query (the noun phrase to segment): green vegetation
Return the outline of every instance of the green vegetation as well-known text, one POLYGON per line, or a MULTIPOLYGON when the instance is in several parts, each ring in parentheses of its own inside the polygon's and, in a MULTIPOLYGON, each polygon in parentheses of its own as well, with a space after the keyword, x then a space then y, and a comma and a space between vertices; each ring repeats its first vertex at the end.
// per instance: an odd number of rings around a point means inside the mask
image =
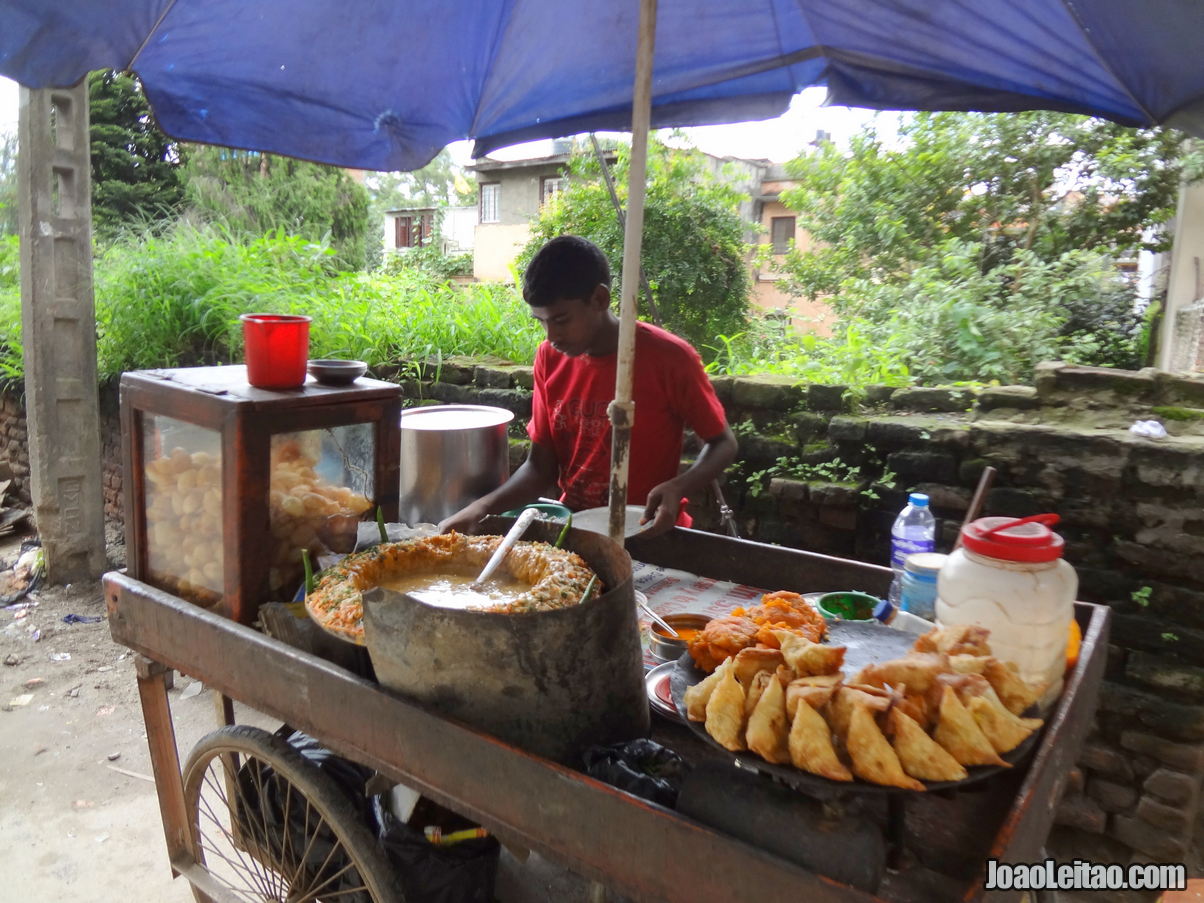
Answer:
MULTIPOLYGON (((100 378, 112 378, 128 369, 238 362, 243 358, 238 314, 254 311, 311 314, 311 356, 363 359, 372 367, 395 366, 399 360, 428 360, 450 355, 494 356, 529 364, 542 333, 511 285, 454 286, 429 279, 412 270, 395 273, 350 273, 339 270, 330 247, 281 233, 241 242, 216 227, 197 228, 181 224, 161 234, 130 235, 112 244, 94 261, 100 378)), ((0 380, 19 379, 22 372, 19 293, 14 268, 4 265, 16 240, 7 238, 0 243, 0 380)))
POLYGON ((1204 420, 1204 410, 1171 406, 1156 406, 1151 409, 1151 413, 1165 420, 1178 421, 1187 421, 1204 420))
POLYGON ((792 251, 784 268, 798 294, 828 300, 839 316, 833 353, 850 334, 906 365, 910 377, 923 385, 963 380, 1028 381, 1035 361, 1052 358, 1105 366, 1138 367, 1146 344, 1133 285, 1119 275, 1114 262, 1143 248, 1161 249, 1167 240, 1157 228, 1172 215, 1179 181, 1196 163, 1184 154, 1183 136, 1172 130, 1136 130, 1094 119, 1046 112, 999 114, 923 113, 912 115, 901 128, 902 147, 888 148, 871 127, 854 138, 847 154, 830 144, 789 164, 800 185, 781 195, 817 243, 809 251, 792 251))
POLYGON ((139 228, 149 222, 178 215, 183 202, 180 147, 155 126, 147 100, 137 79, 128 74, 112 70, 92 72, 88 75, 93 223, 93 230, 100 239, 106 240, 129 228, 139 228))
POLYGON ((363 269, 368 261, 368 243, 379 244, 378 227, 369 219, 369 196, 343 169, 274 155, 212 147, 191 147, 185 171, 186 197, 190 213, 204 222, 219 224, 233 236, 253 240, 277 230, 315 242, 328 243, 334 252, 333 262, 342 269, 353 270, 363 269))
POLYGON ((5 135, 0 134, 0 238, 9 235, 16 235, 18 229, 17 184, 16 164, 17 154, 17 135, 14 133, 5 135))
MULTIPOLYGON (((780 314, 750 315, 746 229, 736 207, 745 198, 699 154, 650 142, 644 255, 645 272, 664 325, 695 343, 713 375, 775 374, 804 382, 846 386, 854 400, 870 385, 1028 383, 1035 363, 1048 359, 1133 368, 1149 355, 1157 303, 1143 311, 1115 262, 1144 247, 1159 248, 1180 179, 1197 177, 1201 155, 1175 132, 1130 129, 1080 117, 1038 112, 1002 115, 917 113, 902 126, 900 144, 888 146, 869 128, 844 151, 826 144, 790 164, 799 185, 781 196, 815 240, 808 252, 790 251, 781 274, 795 292, 828 302, 838 316, 831 335, 796 334, 780 314)), ((113 72, 92 75, 95 280, 101 373, 109 377, 125 369, 241 360, 237 314, 250 310, 303 311, 313 316, 313 354, 367 359, 375 368, 455 354, 485 354, 528 363, 541 335, 511 285, 451 286, 447 280, 470 271, 468 256, 445 254, 438 240, 377 262, 379 214, 386 208, 463 202, 467 186, 445 152, 414 174, 373 174, 363 187, 342 170, 265 154, 179 145, 157 132, 136 79, 113 72)), ((578 149, 571 158, 568 187, 545 205, 515 272, 545 239, 567 231, 588 236, 604 248, 620 281, 622 232, 593 154, 578 149)), ((0 138, 0 381, 19 380, 22 371, 16 247, 15 230, 15 140, 0 138)), ((619 145, 614 173, 623 202, 629 149, 619 145)), ((1191 409, 1167 408, 1153 412, 1169 420, 1197 418, 1191 409)))
MULTIPOLYGON (((692 342, 706 357, 716 335, 743 331, 748 315, 749 281, 745 259, 745 222, 738 213, 738 203, 747 198, 710 171, 700 153, 670 148, 653 137, 649 142, 647 192, 642 258, 644 271, 664 327, 692 342)), ((533 237, 517 261, 520 271, 543 242, 565 233, 578 234, 595 242, 609 258, 613 274, 612 293, 617 300, 621 283, 623 234, 597 160, 591 151, 578 147, 569 161, 570 179, 564 191, 545 204, 538 219, 532 223, 533 237)), ((626 205, 626 187, 630 148, 624 145, 617 148, 618 159, 612 168, 620 203, 626 205)), ((641 307, 645 319, 651 319, 647 307, 641 307)))
POLYGON ((797 456, 781 456, 767 468, 748 472, 744 479, 747 495, 752 498, 760 497, 768 487, 769 481, 777 477, 804 482, 825 483, 860 487, 859 496, 865 502, 877 501, 879 496, 875 487, 880 486, 894 488, 897 475, 888 468, 876 477, 865 472, 861 465, 844 461, 838 456, 823 461, 806 461, 797 456))

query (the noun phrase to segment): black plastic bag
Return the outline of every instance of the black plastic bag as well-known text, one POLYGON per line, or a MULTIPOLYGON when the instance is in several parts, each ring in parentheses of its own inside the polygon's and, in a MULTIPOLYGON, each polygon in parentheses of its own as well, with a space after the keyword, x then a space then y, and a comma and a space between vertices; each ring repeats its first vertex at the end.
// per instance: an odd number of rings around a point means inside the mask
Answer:
POLYGON ((500 849, 499 843, 492 837, 474 838, 447 845, 436 845, 428 841, 423 832, 397 819, 387 808, 385 795, 371 799, 372 814, 378 836, 390 859, 397 867, 406 903, 492 903, 500 849))
POLYGON ((591 776, 646 799, 671 808, 675 805, 679 790, 690 766, 679 754, 648 739, 641 738, 619 744, 592 747, 585 752, 586 772, 591 776))
MULTIPOLYGON (((355 869, 348 869, 346 857, 334 853, 340 846, 338 838, 328 826, 316 827, 302 794, 269 765, 257 758, 244 763, 238 772, 239 830, 240 843, 246 849, 263 851, 269 861, 283 864, 287 872, 295 874, 299 884, 324 887, 329 894, 349 903, 372 903, 369 893, 350 889, 362 886, 362 881, 355 869)), ((365 783, 372 771, 338 756, 307 735, 284 726, 275 733, 287 742, 309 763, 317 767, 336 785, 365 823, 370 825, 368 801, 363 794, 365 783)))
MULTIPOLYGON (((312 737, 286 725, 275 733, 336 784, 378 839, 398 875, 406 903, 492 903, 500 846, 493 837, 477 838, 441 846, 430 843, 422 831, 400 821, 387 809, 387 794, 369 797, 363 792, 374 771, 335 754, 312 737)), ((288 801, 281 782, 274 779, 273 770, 264 764, 253 773, 249 762, 242 767, 238 777, 244 801, 258 801, 256 817, 244 820, 243 833, 254 831, 256 841, 278 851, 308 850, 302 867, 337 873, 343 863, 327 860, 335 840, 333 836, 306 839, 305 806, 293 789, 294 799, 288 801)), ((345 895, 350 903, 370 903, 367 893, 345 895)), ((330 886, 337 891, 337 880, 330 886)))

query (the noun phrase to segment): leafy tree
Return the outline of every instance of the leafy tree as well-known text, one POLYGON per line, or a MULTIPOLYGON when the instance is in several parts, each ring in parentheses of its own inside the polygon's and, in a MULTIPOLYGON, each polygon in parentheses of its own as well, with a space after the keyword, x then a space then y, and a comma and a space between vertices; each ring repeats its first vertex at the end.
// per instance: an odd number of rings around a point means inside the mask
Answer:
POLYGON ((7 235, 16 235, 18 230, 18 205, 16 159, 17 153, 17 137, 15 133, 0 135, 0 237, 7 235))
MULTIPOLYGON (((399 254, 390 254, 384 262, 391 272, 412 267, 437 278, 472 274, 472 254, 445 254, 442 248, 442 217, 440 209, 449 206, 475 205, 477 196, 475 184, 466 178, 462 169, 453 161, 449 151, 445 147, 426 167, 408 172, 388 172, 370 173, 366 176, 364 184, 371 198, 371 218, 374 223, 383 223, 387 211, 407 207, 432 207, 436 209, 430 240, 420 248, 414 248, 399 254)), ((375 265, 378 255, 370 256, 370 262, 375 265)))
POLYGON ((434 159, 423 168, 408 172, 387 172, 369 173, 365 179, 365 185, 372 199, 373 212, 382 216, 386 210, 402 207, 436 207, 471 204, 476 202, 476 186, 464 177, 463 170, 454 163, 448 150, 444 148, 434 159))
POLYGON ((88 78, 89 90, 93 229, 100 238, 110 238, 125 227, 173 217, 179 209, 184 196, 180 176, 180 147, 154 124, 148 102, 135 76, 113 70, 92 72, 88 78))
MULTIPOLYGON (((649 143, 642 265, 665 327, 692 342, 705 355, 717 334, 739 332, 747 322, 749 290, 744 233, 747 225, 736 209, 745 196, 711 172, 700 152, 672 149, 652 136, 649 143)), ((565 190, 546 203, 532 226, 533 237, 520 256, 518 266, 522 268, 538 248, 550 238, 570 232, 593 240, 609 258, 614 276, 615 297, 621 282, 623 234, 595 155, 577 147, 568 162, 570 180, 565 190)), ((621 203, 625 205, 630 148, 621 144, 612 171, 621 203)))
POLYGON ((233 238, 256 238, 278 230, 319 243, 328 242, 335 251, 335 262, 344 269, 363 269, 368 259, 370 243, 379 244, 378 231, 370 218, 368 192, 341 168, 263 153, 212 147, 192 147, 185 169, 185 191, 190 213, 201 220, 222 225, 233 238))
POLYGON ((1137 366, 1138 306, 1133 286, 1122 280, 1111 262, 1118 256, 1166 246, 1158 227, 1172 216, 1184 162, 1181 134, 1166 130, 1138 130, 1084 117, 1045 112, 1005 114, 919 113, 901 127, 902 148, 887 148, 871 127, 853 139, 847 155, 829 144, 789 164, 800 185, 783 193, 783 201, 799 213, 800 223, 817 241, 812 250, 791 252, 784 267, 797 293, 827 298, 847 325, 857 320, 859 331, 880 334, 886 326, 901 333, 916 358, 909 362, 920 379, 1016 379, 1041 355, 1119 366, 1137 366), (1017 322, 1003 334, 983 325, 1010 320, 1017 322))

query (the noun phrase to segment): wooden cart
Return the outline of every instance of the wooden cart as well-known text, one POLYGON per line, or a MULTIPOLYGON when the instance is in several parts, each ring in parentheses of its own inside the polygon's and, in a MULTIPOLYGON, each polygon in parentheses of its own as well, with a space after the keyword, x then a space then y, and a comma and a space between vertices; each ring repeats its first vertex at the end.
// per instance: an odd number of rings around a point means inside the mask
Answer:
MULTIPOLYGON (((893 867, 872 893, 832 880, 719 828, 651 803, 412 704, 355 674, 117 572, 103 578, 113 639, 139 653, 138 681, 172 869, 222 900, 197 858, 166 692, 165 675, 176 669, 217 690, 226 699, 226 721, 233 722, 232 698, 316 737, 330 748, 591 879, 602 881, 639 900, 730 901, 745 898, 752 886, 763 901, 1014 900, 1015 894, 981 890, 986 858, 1027 863, 1040 858, 1062 788, 1090 728, 1104 667, 1110 611, 1100 605, 1077 603, 1076 616, 1083 632, 1082 653, 1028 763, 964 791, 911 795, 905 811, 893 810, 893 867)), ((814 591, 856 588, 884 592, 891 574, 886 568, 689 530, 677 530, 652 540, 630 539, 627 548, 637 560, 758 586, 814 591)), ((715 752, 681 726, 657 720, 653 736, 694 762, 717 758, 715 752)))

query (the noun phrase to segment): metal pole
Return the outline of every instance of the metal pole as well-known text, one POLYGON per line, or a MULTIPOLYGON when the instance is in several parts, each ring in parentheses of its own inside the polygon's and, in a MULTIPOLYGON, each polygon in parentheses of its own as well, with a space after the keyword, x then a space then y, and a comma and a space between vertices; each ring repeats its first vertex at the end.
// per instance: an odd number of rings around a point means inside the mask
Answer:
POLYGON ((630 456, 630 442, 634 413, 632 397, 634 347, 635 339, 637 278, 631 276, 639 272, 644 216, 647 140, 650 123, 651 91, 657 4, 656 0, 641 0, 632 113, 632 144, 629 177, 627 218, 624 231, 623 280, 621 293, 620 324, 615 397, 609 408, 612 431, 612 469, 610 489, 609 536, 621 544, 623 539, 630 456))

